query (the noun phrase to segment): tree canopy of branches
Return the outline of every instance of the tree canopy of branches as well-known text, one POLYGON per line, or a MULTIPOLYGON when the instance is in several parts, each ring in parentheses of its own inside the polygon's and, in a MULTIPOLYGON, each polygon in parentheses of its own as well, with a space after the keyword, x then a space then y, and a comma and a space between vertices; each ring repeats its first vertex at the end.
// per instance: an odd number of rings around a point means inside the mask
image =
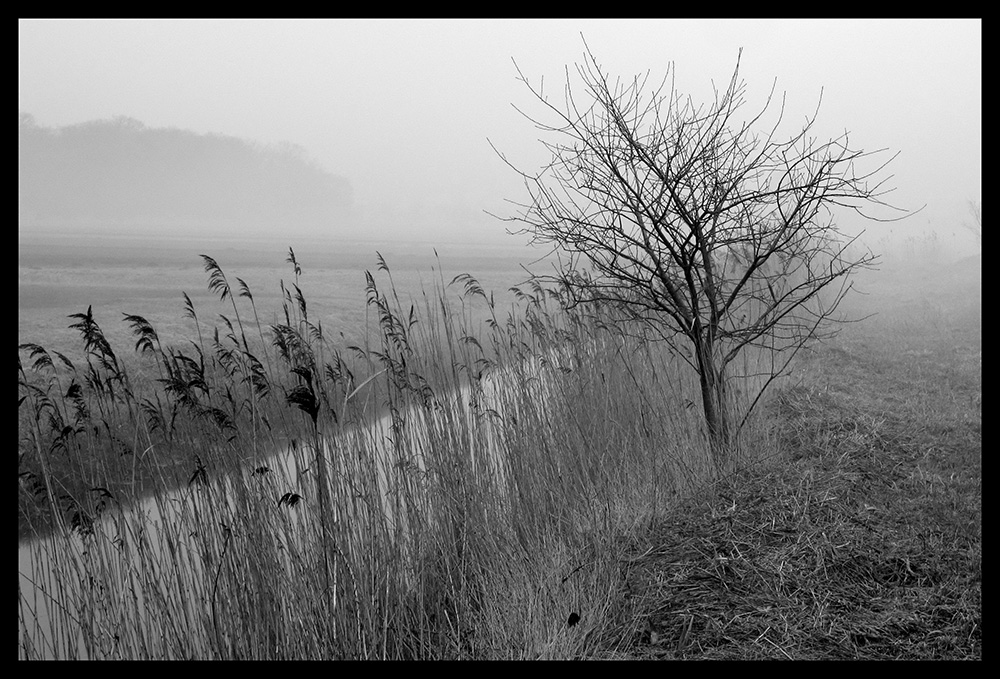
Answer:
POLYGON ((774 87, 761 111, 741 121, 739 114, 745 102, 745 83, 739 79, 739 58, 728 86, 707 107, 677 93, 670 70, 658 86, 645 75, 628 80, 609 79, 588 48, 575 70, 582 84, 574 89, 568 68, 561 106, 554 104, 518 70, 518 74, 551 122, 520 112, 540 130, 551 159, 537 174, 521 171, 530 199, 514 203, 519 213, 503 219, 521 224, 519 231, 568 255, 555 279, 567 289, 575 302, 609 302, 670 345, 698 373, 707 432, 717 464, 724 460, 738 431, 768 385, 784 371, 800 347, 835 331, 836 309, 850 288, 850 274, 875 263, 876 257, 842 234, 835 223, 833 209, 843 208, 873 219, 861 210, 883 203, 885 179, 878 178, 891 158, 864 173, 857 166, 883 151, 866 152, 849 148, 847 135, 819 143, 811 135, 816 112, 788 139, 777 137, 785 102, 773 126, 757 131, 773 101, 774 87), (734 411, 727 367, 748 348, 762 349, 769 360, 754 397, 742 414, 734 411))

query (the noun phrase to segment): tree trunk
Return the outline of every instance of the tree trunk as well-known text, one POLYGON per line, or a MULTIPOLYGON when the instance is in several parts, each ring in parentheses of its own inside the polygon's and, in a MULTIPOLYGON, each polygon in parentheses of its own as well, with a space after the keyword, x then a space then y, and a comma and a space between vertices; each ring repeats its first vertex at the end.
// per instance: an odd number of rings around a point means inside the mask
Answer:
POLYGON ((696 341, 696 347, 698 359, 698 369, 701 387, 703 410, 707 426, 712 461, 717 471, 721 470, 728 454, 731 433, 730 416, 726 395, 726 384, 724 368, 717 368, 713 350, 713 341, 709 338, 699 336, 696 341))

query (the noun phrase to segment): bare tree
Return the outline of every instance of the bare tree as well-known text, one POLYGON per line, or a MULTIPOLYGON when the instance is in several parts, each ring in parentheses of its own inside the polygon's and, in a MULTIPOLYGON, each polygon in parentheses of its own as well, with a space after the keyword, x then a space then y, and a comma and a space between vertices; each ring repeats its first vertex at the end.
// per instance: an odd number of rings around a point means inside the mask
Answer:
POLYGON ((547 136, 542 141, 552 158, 537 174, 520 171, 530 196, 508 220, 522 224, 518 232, 532 234, 534 242, 549 243, 570 256, 555 279, 569 290, 574 302, 609 302, 664 340, 695 369, 700 379, 702 406, 715 463, 722 463, 733 439, 769 384, 786 370, 794 354, 809 341, 832 334, 835 310, 850 288, 849 275, 876 262, 870 251, 858 252, 854 238, 845 238, 833 221, 832 208, 843 207, 861 214, 865 206, 882 205, 882 180, 870 185, 892 157, 865 174, 856 171, 856 163, 878 153, 849 149, 847 135, 820 143, 809 135, 817 114, 807 119, 800 131, 784 141, 776 138, 784 107, 783 99, 777 122, 761 135, 754 131, 773 101, 774 89, 760 112, 741 122, 737 115, 744 103, 745 85, 739 78, 739 58, 729 86, 704 107, 676 93, 670 71, 659 85, 648 89, 649 75, 611 81, 587 47, 582 64, 575 65, 586 101, 579 100, 567 69, 562 108, 555 105, 518 70, 518 75, 554 122, 547 123, 519 111, 547 136), (749 347, 763 348, 770 360, 755 396, 740 418, 727 394, 728 366, 749 347))
POLYGON ((972 200, 969 200, 969 211, 974 221, 972 225, 967 225, 967 227, 979 240, 981 243, 981 202, 972 200))

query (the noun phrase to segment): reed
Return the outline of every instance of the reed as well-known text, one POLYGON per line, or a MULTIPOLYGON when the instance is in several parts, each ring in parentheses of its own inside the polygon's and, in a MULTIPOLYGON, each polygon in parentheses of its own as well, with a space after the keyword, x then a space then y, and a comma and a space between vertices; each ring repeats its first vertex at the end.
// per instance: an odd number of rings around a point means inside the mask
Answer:
MULTIPOLYGON (((609 630, 621 628, 622 559, 631 535, 669 511, 673 502, 713 477, 693 374, 661 345, 646 341, 611 308, 568 308, 562 293, 531 283, 515 291, 515 303, 504 309, 468 274, 403 299, 382 256, 367 277, 368 326, 364 345, 338 346, 310 311, 299 282, 300 264, 289 250, 295 279, 282 289, 283 305, 276 324, 261 325, 249 286, 239 278, 236 296, 219 262, 203 255, 210 290, 231 303, 233 315, 207 325, 185 294, 185 313, 196 323, 196 337, 179 346, 162 346, 152 325, 136 314, 125 315, 136 339, 133 372, 111 347, 91 311, 73 317, 84 343, 85 367, 35 344, 22 344, 19 356, 19 515, 23 541, 19 558, 19 656, 23 658, 383 658, 388 659, 594 657, 609 630)), ((765 453, 766 439, 750 422, 742 445, 747 456, 765 453)))

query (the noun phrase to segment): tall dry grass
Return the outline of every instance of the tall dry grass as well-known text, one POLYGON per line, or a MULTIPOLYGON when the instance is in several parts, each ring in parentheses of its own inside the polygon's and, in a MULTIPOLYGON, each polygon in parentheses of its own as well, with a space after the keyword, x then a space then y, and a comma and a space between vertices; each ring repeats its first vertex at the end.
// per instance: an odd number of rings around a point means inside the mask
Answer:
MULTIPOLYGON (((164 347, 145 318, 127 315, 143 365, 138 378, 127 370, 90 311, 73 318, 85 345, 85 367, 36 344, 23 344, 19 365, 19 464, 22 543, 19 570, 19 656, 23 658, 497 658, 590 657, 607 651, 610 635, 630 613, 621 606, 622 560, 629 538, 714 474, 697 404, 697 379, 665 346, 645 341, 609 308, 567 309, 559 292, 527 284, 510 309, 500 309, 472 277, 464 275, 403 301, 382 258, 366 282, 370 325, 365 346, 340 346, 310 311, 299 281, 300 265, 289 251, 294 278, 282 288, 281 321, 264 328, 246 282, 228 278, 216 260, 204 257, 210 287, 234 312, 207 324, 186 297, 186 312, 197 326, 186 345, 164 347)), ((743 456, 764 454, 768 441, 749 422, 737 447, 743 456)))

